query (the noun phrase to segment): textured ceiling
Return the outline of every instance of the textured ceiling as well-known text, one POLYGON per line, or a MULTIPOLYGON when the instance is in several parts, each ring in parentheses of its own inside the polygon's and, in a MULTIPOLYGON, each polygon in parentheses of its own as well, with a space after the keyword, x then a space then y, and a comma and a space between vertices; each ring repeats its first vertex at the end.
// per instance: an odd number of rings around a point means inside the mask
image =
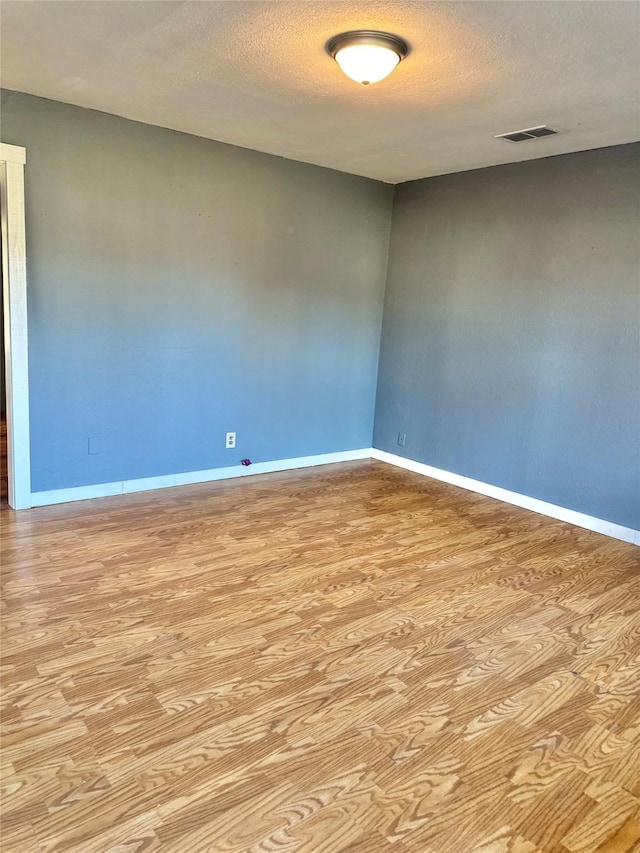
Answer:
POLYGON ((434 2, 294 2, 234 0, 230 2, 139 1, 53 2, 4 0, 1 7, 2 86, 291 158, 393 182, 632 141, 640 139, 639 104, 640 51, 638 45, 640 4, 623 0, 580 2, 529 0, 434 2), (363 88, 346 78, 324 51, 326 39, 337 32, 358 27, 390 30, 409 40, 413 52, 386 81, 363 88), (493 139, 494 134, 546 123, 562 134, 519 144, 493 139))

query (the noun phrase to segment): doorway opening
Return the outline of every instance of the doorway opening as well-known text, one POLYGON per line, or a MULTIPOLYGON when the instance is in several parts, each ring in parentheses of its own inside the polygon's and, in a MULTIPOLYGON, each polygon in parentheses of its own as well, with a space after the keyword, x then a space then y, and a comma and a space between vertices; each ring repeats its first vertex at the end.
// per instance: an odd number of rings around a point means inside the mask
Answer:
POLYGON ((0 143, 0 217, 2 288, 2 395, 4 411, 0 417, 0 488, 4 497, 4 483, 6 483, 6 501, 14 510, 31 507, 29 396, 25 213, 24 172, 27 152, 22 147, 0 143))
MULTIPOLYGON (((5 336, 5 306, 3 281, 4 277, 2 268, 0 271, 0 313, 2 324, 0 331, 0 508, 7 506, 8 492, 7 433, 6 410, 6 386, 5 373, 6 369, 5 336)), ((2 246, 2 236, 0 232, 0 253, 2 246)))

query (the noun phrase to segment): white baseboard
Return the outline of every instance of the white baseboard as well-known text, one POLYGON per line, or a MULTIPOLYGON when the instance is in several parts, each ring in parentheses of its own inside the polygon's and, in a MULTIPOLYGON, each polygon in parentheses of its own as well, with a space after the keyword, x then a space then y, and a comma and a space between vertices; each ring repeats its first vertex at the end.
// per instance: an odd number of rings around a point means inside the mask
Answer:
POLYGON ((633 544, 640 545, 640 531, 556 505, 390 453, 372 448, 363 448, 355 450, 255 463, 248 467, 235 466, 92 485, 31 493, 31 506, 36 507, 183 485, 187 485, 309 467, 371 458, 427 476, 516 506, 633 544))
POLYGON ((556 505, 463 476, 377 449, 372 449, 371 454, 373 458, 489 497, 563 521, 636 545, 640 545, 640 531, 556 505))
POLYGON ((68 488, 31 493, 31 506, 36 507, 163 488, 174 486, 187 485, 254 475, 284 471, 327 464, 372 458, 371 447, 354 450, 256 463, 246 467, 241 465, 197 471, 68 488))

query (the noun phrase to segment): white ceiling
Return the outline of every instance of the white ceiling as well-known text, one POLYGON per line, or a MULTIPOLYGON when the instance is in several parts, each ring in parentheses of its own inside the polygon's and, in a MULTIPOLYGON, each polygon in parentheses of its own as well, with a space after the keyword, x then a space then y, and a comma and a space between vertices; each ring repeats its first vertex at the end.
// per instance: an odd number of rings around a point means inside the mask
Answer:
POLYGON ((1 7, 2 86, 298 160, 394 182, 639 140, 640 4, 624 0, 547 0, 458 0, 454 2, 388 2, 233 0, 182 2, 144 0, 79 2, 3 1, 1 7), (413 52, 386 81, 363 88, 346 78, 324 51, 325 41, 336 32, 359 27, 393 31, 409 41, 413 52), (518 144, 493 139, 494 134, 547 123, 562 134, 518 144))

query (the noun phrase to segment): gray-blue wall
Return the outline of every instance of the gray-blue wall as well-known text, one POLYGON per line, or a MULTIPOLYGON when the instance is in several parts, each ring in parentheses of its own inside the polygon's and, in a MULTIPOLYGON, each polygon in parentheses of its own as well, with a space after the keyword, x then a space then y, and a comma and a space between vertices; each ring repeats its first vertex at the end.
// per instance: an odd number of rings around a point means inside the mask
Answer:
POLYGON ((638 145, 628 145, 413 182, 395 188, 391 243, 392 188, 383 184, 21 94, 3 92, 2 140, 28 148, 26 173, 33 489, 37 491, 234 465, 244 456, 263 461, 370 446, 378 376, 375 447, 625 525, 640 528, 639 461, 639 353, 638 145), (224 432, 238 431, 238 449, 224 451, 224 432), (388 249, 389 259, 381 347, 380 330, 388 249), (408 435, 404 449, 396 443, 400 430, 408 435))
POLYGON ((640 432, 640 283, 638 170, 640 145, 626 145, 412 182, 396 187, 381 346, 374 439, 374 447, 624 525, 640 528, 639 460, 640 432), (397 446, 398 432, 406 432, 406 447, 397 446))
POLYGON ((391 186, 21 94, 2 93, 2 141, 27 147, 26 187, 32 459, 32 487, 37 491, 233 465, 246 456, 258 462, 371 446, 380 329, 391 206, 391 186), (224 450, 225 431, 238 431, 237 450, 224 450))

